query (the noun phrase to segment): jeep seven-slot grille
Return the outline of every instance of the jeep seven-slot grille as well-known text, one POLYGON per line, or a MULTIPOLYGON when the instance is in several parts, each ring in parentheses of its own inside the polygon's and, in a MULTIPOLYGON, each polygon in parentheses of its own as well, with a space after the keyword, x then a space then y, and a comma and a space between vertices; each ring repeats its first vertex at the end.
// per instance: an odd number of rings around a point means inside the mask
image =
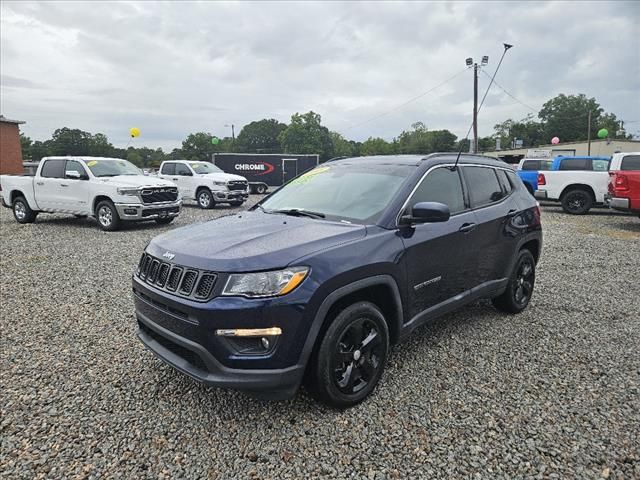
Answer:
POLYGON ((171 202, 177 200, 178 196, 178 189, 175 187, 161 187, 159 188, 143 188, 141 192, 142 201, 146 204, 154 203, 171 202))
POLYGON ((136 276, 146 283, 154 287, 182 297, 190 297, 200 301, 208 300, 211 296, 217 279, 217 275, 213 273, 171 264, 145 253, 141 258, 138 268, 136 272, 136 276))

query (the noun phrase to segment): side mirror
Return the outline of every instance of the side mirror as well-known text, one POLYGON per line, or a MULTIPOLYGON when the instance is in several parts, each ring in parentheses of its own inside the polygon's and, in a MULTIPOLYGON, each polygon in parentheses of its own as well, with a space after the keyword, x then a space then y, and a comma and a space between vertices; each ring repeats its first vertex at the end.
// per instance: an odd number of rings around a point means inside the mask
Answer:
POLYGON ((407 225, 419 223, 428 223, 445 222, 449 220, 450 216, 450 212, 449 207, 445 204, 437 202, 418 202, 411 208, 411 215, 406 215, 401 217, 401 223, 407 225))
POLYGON ((80 173, 80 172, 73 170, 69 171, 66 171, 65 173, 65 177, 69 179, 78 179, 78 180, 82 178, 82 176, 80 173))

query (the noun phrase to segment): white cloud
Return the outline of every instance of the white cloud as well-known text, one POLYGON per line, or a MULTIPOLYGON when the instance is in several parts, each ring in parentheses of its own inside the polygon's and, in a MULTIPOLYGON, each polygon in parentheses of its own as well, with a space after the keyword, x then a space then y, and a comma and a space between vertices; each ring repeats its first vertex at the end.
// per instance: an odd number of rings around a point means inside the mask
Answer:
MULTIPOLYGON (((25 120, 24 132, 36 139, 47 139, 55 128, 64 126, 105 133, 115 145, 126 145, 128 127, 139 126, 143 132, 139 143, 171 150, 191 131, 208 131, 221 136, 229 133, 224 124, 235 123, 237 132, 244 123, 271 116, 286 122, 292 113, 314 110, 321 114, 326 126, 358 141, 370 136, 394 137, 417 120, 432 128, 446 128, 463 137, 471 120, 472 74, 467 71, 431 93, 387 115, 379 115, 424 92, 463 69, 465 57, 491 56, 487 72, 492 73, 502 51, 503 40, 514 44, 496 80, 523 102, 535 108, 558 93, 584 93, 597 99, 605 109, 626 120, 640 120, 640 7, 634 2, 552 2, 355 3, 89 2, 3 2, 1 6, 1 51, 0 55, 2 114, 25 120)), ((522 118, 530 111, 494 86, 480 115, 480 135, 490 134, 494 124, 509 117, 522 118)), ((480 79, 482 93, 489 80, 483 75, 480 79)))

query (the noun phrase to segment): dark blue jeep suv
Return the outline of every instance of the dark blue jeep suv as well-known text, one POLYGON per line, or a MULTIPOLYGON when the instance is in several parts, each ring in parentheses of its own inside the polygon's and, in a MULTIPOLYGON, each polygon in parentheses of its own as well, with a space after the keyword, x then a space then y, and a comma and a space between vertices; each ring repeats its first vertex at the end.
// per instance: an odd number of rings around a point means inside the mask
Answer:
POLYGON ((385 156, 331 160, 295 178, 249 210, 205 223, 179 228, 154 238, 145 250, 132 280, 139 338, 159 358, 180 371, 206 384, 239 389, 268 398, 292 397, 304 379, 308 389, 326 403, 340 408, 356 404, 372 392, 381 376, 390 348, 423 323, 479 298, 491 298, 498 309, 517 314, 529 305, 543 237, 538 206, 511 168, 499 161, 481 156, 462 155, 456 166, 456 154, 434 154, 426 156, 385 156))

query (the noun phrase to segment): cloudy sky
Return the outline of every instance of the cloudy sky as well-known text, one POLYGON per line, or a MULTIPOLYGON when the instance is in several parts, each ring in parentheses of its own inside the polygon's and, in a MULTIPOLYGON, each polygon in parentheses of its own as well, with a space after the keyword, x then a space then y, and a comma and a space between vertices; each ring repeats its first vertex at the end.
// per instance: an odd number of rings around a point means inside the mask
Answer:
MULTIPOLYGON (((353 140, 377 135, 389 140, 418 120, 431 129, 446 128, 463 138, 471 121, 473 74, 464 65, 466 57, 490 56, 486 74, 492 74, 506 42, 513 44, 495 81, 516 99, 494 85, 479 116, 480 135, 492 134, 492 125, 509 117, 519 120, 559 93, 586 93, 627 122, 628 130, 640 136, 640 2, 495 2, 409 3, 197 2, 21 2, 1 1, 1 111, 4 116, 27 121, 22 130, 34 139, 47 140, 55 128, 65 126, 106 134, 117 147, 127 144, 129 127, 138 126, 142 130, 137 146, 176 148, 189 132, 206 131, 219 136, 231 135, 225 124, 236 124, 236 134, 244 123, 263 118, 275 118, 287 123, 292 113, 313 110, 322 115, 323 124, 353 140)), ((480 89, 483 93, 490 79, 480 75, 480 89)))

